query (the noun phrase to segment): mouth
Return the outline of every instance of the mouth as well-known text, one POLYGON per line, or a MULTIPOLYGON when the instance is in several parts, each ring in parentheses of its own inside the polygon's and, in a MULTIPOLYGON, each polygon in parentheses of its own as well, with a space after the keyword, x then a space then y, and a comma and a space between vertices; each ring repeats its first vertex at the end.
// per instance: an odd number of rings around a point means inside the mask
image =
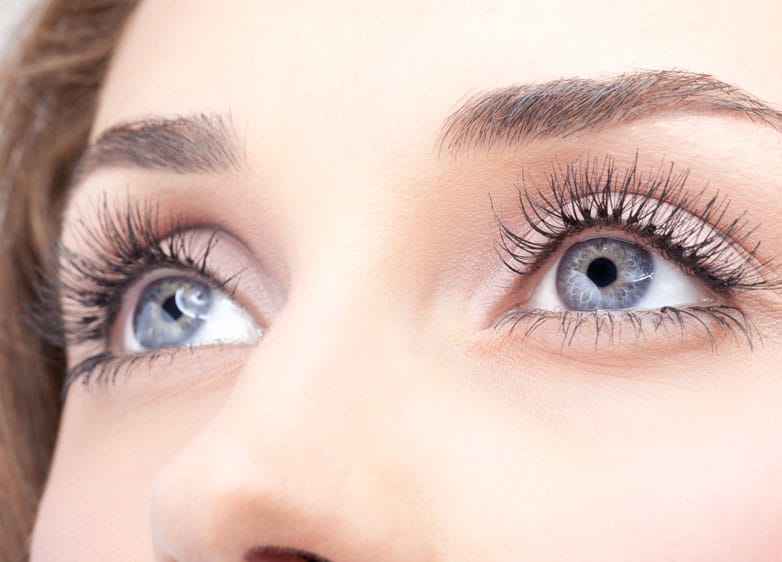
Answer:
POLYGON ((315 554, 294 548, 280 547, 260 547, 252 549, 246 553, 244 558, 245 562, 331 562, 327 559, 315 554))

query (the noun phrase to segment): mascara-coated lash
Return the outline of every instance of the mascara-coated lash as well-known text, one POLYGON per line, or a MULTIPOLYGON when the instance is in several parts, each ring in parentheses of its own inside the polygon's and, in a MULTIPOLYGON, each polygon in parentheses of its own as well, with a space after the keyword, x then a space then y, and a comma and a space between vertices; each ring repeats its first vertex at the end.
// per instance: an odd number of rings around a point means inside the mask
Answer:
POLYGON ((709 195, 705 188, 693 191, 687 187, 689 170, 677 171, 672 163, 645 174, 639 170, 637 157, 627 169, 619 170, 614 159, 608 156, 602 162, 596 159, 578 160, 555 168, 546 175, 544 186, 526 177, 519 188, 519 208, 528 232, 515 231, 498 217, 501 256, 506 266, 522 276, 536 272, 565 240, 584 231, 616 228, 646 242, 664 257, 701 281, 716 294, 727 294, 736 290, 780 288, 780 280, 775 278, 775 265, 759 257, 760 243, 749 240, 758 227, 749 223, 743 211, 733 218, 730 214, 730 199, 718 192, 709 195))
MULTIPOLYGON (((519 189, 519 207, 525 232, 514 231, 498 216, 500 258, 509 269, 523 278, 541 269, 567 240, 583 232, 611 229, 624 232, 654 248, 659 254, 702 283, 717 295, 729 300, 734 293, 745 290, 778 289, 782 286, 772 261, 759 258, 760 243, 749 240, 758 227, 749 225, 744 212, 730 217, 730 200, 716 192, 708 196, 705 189, 693 191, 687 187, 688 170, 678 171, 672 163, 644 174, 639 171, 637 155, 628 169, 620 170, 611 156, 602 161, 595 159, 577 160, 551 170, 542 186, 526 177, 519 189)), ((614 344, 624 332, 632 332, 636 341, 671 325, 683 338, 693 328, 702 330, 715 351, 717 339, 714 329, 720 328, 730 333, 737 342, 744 341, 751 347, 760 334, 751 319, 738 307, 728 303, 708 304, 694 303, 689 306, 667 306, 660 309, 634 310, 559 311, 531 309, 520 303, 503 313, 494 324, 496 329, 506 328, 509 333, 522 329, 524 340, 545 325, 556 324, 564 347, 570 345, 579 331, 588 327, 593 328, 594 346, 603 338, 614 344)))
POLYGON ((590 337, 595 348, 603 341, 610 345, 623 341, 628 332, 636 343, 645 340, 649 334, 656 335, 662 330, 673 329, 684 341, 694 329, 705 336, 712 352, 718 351, 718 328, 729 335, 737 345, 745 344, 752 351, 756 341, 762 341, 762 336, 753 321, 738 307, 726 305, 693 305, 684 307, 667 306, 659 309, 571 311, 558 311, 517 308, 511 309, 501 316, 494 326, 496 330, 506 330, 508 334, 521 332, 522 340, 526 340, 544 326, 555 325, 561 338, 560 349, 568 348, 580 333, 587 329, 593 330, 590 337))
POLYGON ((95 223, 76 222, 74 230, 78 251, 58 241, 55 251, 55 264, 36 288, 41 305, 33 311, 33 320, 42 336, 54 345, 63 349, 84 343, 95 352, 69 369, 66 376, 64 393, 73 381, 80 379, 87 385, 91 379, 115 379, 120 368, 166 354, 171 355, 175 350, 118 357, 109 349, 110 333, 127 289, 148 272, 160 268, 179 270, 202 278, 218 289, 224 289, 236 276, 221 281, 209 268, 209 257, 219 238, 219 231, 212 227, 194 225, 183 215, 161 216, 158 204, 148 201, 134 204, 130 201, 112 210, 104 196, 90 215, 95 217, 95 223), (192 233, 197 227, 210 232, 206 241, 195 242, 192 233))

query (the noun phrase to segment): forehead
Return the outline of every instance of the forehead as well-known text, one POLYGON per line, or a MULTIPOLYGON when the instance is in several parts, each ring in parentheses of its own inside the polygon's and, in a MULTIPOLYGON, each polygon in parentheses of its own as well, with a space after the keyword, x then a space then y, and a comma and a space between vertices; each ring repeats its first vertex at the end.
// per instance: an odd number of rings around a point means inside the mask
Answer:
POLYGON ((552 1, 547 3, 510 1, 484 2, 264 2, 257 0, 150 0, 142 2, 130 23, 115 58, 102 97, 95 130, 99 131, 116 122, 156 114, 179 114, 192 111, 230 111, 245 130, 251 145, 276 150, 309 148, 328 151, 339 136, 341 152, 382 154, 419 148, 429 152, 441 122, 465 97, 478 91, 516 83, 540 82, 571 76, 600 77, 634 70, 679 68, 712 74, 772 102, 782 99, 782 78, 769 67, 782 50, 782 40, 772 24, 782 12, 774 1, 754 3, 751 12, 732 2, 654 3, 552 1))

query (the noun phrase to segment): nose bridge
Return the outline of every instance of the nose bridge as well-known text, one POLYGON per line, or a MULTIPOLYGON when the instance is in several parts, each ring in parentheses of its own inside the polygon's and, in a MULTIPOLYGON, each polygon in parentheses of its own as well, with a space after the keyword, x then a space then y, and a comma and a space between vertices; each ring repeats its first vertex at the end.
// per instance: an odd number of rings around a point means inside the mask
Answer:
POLYGON ((279 438, 281 450, 299 455, 304 447, 311 453, 336 446, 350 454, 355 447, 365 456, 385 454, 385 448, 375 449, 378 436, 387 432, 398 412, 395 406, 411 389, 405 374, 411 372, 410 355, 399 351, 405 345, 392 326, 395 322, 377 308, 366 314, 360 307, 334 301, 309 302, 291 306, 290 313, 273 329, 245 366, 233 392, 212 428, 233 434, 251 456, 257 453, 259 439, 269 445, 279 438), (287 439, 288 434, 298 436, 295 448, 287 439), (247 426, 254 421, 254 427, 247 426))
MULTIPOLYGON (((301 549, 338 562, 352 560, 429 560, 425 544, 422 506, 415 472, 403 463, 414 444, 397 419, 402 410, 395 407, 411 395, 410 377, 399 376, 410 369, 397 361, 407 354, 389 353, 389 331, 376 328, 327 330, 313 325, 302 329, 302 319, 293 314, 274 329, 244 368, 231 395, 208 428, 159 472, 153 487, 150 515, 160 560, 242 560, 248 550, 269 546, 301 549), (299 330, 292 339, 287 330, 299 330), (385 332, 384 338, 371 335, 385 332)), ((330 311, 334 325, 345 325, 347 312, 330 311)))

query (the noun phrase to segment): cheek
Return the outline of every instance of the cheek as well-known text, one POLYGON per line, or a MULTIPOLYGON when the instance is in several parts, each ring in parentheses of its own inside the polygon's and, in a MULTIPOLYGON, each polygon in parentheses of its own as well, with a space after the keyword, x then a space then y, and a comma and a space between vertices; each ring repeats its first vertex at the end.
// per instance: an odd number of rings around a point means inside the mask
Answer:
MULTIPOLYGON (((31 544, 31 559, 37 562, 57 561, 64 562, 92 560, 146 560, 151 558, 152 549, 146 517, 147 484, 144 476, 123 470, 113 477, 98 475, 99 480, 86 483, 79 479, 78 469, 66 462, 55 465, 39 510, 31 544)), ((94 474, 83 472, 84 478, 95 478, 94 474)))
POLYGON ((782 487, 779 476, 782 471, 782 457, 777 448, 769 449, 770 441, 776 439, 769 419, 729 418, 711 420, 711 425, 701 425, 701 419, 690 425, 681 425, 677 434, 672 426, 664 433, 619 444, 623 453, 614 458, 615 465, 590 478, 589 488, 593 490, 581 504, 590 505, 603 523, 601 532, 612 537, 623 555, 618 559, 687 559, 731 562, 736 560, 769 561, 777 559, 782 549, 782 536, 779 531, 782 520, 782 487))
MULTIPOLYGON (((447 425, 447 447, 427 461, 433 477, 429 484, 450 540, 475 559, 620 561, 705 560, 711 562, 776 561, 782 551, 782 441, 779 430, 782 387, 769 370, 737 373, 726 368, 724 372, 671 373, 659 384, 648 381, 606 381, 609 377, 548 373, 541 389, 527 388, 514 398, 515 405, 488 413, 487 403, 472 411, 466 406, 447 425)), ((764 362, 759 352, 755 363, 760 367, 764 362)))
POLYGON ((54 561, 63 562, 93 560, 140 561, 154 558, 148 519, 150 486, 155 474, 171 455, 194 438, 211 418, 202 412, 217 412, 226 397, 228 386, 217 388, 198 388, 156 401, 136 402, 130 407, 118 392, 115 397, 109 387, 87 391, 77 383, 70 389, 58 436, 56 453, 36 522, 31 547, 32 559, 38 562, 54 561))

